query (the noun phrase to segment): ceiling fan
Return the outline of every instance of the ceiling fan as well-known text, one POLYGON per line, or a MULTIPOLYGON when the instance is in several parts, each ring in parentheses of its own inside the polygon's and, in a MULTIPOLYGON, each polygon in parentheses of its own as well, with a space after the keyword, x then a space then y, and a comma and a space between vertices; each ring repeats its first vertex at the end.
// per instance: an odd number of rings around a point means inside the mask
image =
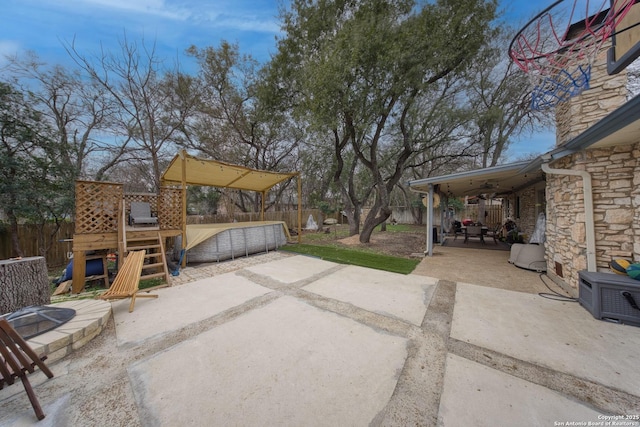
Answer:
MULTIPOLYGON (((478 187, 470 191, 472 191, 493 190, 498 188, 499 187, 499 183, 495 181, 489 180, 487 180, 478 187)), ((485 191, 483 192, 487 192, 489 191, 485 191)))

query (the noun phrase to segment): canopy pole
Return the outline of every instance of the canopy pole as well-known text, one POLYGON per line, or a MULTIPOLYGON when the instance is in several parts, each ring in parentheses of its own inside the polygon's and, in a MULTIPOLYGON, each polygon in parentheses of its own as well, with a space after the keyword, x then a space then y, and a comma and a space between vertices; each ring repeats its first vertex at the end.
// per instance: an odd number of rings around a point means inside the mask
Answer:
MULTIPOLYGON (((186 151, 181 149, 181 186, 182 190, 181 194, 182 198, 182 231, 181 248, 183 252, 187 244, 186 240, 187 236, 186 230, 187 226, 187 200, 186 177, 186 151)), ((187 257, 183 255, 182 260, 182 268, 186 268, 187 257)))
POLYGON ((261 221, 264 221, 265 219, 265 215, 264 217, 265 211, 265 201, 266 191, 262 191, 261 194, 261 221))
POLYGON ((302 194, 301 176, 300 172, 297 172, 297 176, 298 198, 298 233, 298 243, 301 243, 302 241, 301 223, 302 219, 302 201, 301 192, 302 194))

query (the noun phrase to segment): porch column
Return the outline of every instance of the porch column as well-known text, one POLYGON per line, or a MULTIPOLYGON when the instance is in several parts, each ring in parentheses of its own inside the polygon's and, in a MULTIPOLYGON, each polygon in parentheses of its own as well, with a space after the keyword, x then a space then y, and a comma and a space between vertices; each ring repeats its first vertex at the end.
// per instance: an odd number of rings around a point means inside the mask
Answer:
POLYGON ((426 247, 426 253, 429 257, 433 256, 433 235, 432 237, 433 229, 433 209, 434 189, 432 184, 428 185, 429 190, 427 196, 427 214, 426 247))

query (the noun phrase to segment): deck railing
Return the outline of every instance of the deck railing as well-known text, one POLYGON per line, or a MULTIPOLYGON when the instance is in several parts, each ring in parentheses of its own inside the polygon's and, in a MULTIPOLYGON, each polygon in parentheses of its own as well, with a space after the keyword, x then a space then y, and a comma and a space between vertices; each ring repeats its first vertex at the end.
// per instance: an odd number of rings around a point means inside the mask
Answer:
POLYGON ((123 184, 105 182, 85 181, 76 181, 76 215, 75 234, 93 234, 117 232, 119 214, 120 216, 123 202, 126 214, 130 211, 130 205, 132 201, 139 202, 146 202, 150 204, 152 215, 157 215, 160 229, 182 229, 182 214, 181 189, 172 187, 162 187, 159 194, 149 193, 124 193, 123 184))

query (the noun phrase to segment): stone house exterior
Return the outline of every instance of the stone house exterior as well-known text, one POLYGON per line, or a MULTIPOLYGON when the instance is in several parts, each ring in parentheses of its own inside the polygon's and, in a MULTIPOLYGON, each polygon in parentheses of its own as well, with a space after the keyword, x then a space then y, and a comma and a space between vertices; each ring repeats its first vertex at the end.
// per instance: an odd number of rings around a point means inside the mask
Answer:
POLYGON ((606 47, 592 66, 590 89, 556 106, 556 148, 530 162, 513 164, 512 174, 506 178, 500 173, 510 165, 413 181, 408 184, 415 191, 428 193, 444 188, 458 190, 458 196, 465 194, 465 183, 472 178, 476 182, 482 179, 501 182, 501 188, 507 185, 514 190, 504 193, 503 216, 514 220, 523 234, 531 236, 539 214, 543 211, 546 215, 545 244, 545 256, 548 276, 577 297, 580 270, 608 271, 611 259, 623 258, 640 263, 640 94, 630 99, 627 71, 611 76, 606 71, 606 47), (540 174, 541 178, 531 180, 532 174, 540 174))
MULTIPOLYGON (((578 285, 578 271, 588 269, 587 233, 592 232, 595 238, 595 261, 597 271, 606 271, 612 258, 623 258, 639 262, 640 258, 640 161, 640 134, 635 143, 620 145, 616 144, 604 146, 594 145, 548 162, 552 169, 587 171, 591 178, 593 205, 593 226, 589 224, 585 209, 584 183, 582 177, 559 174, 546 174, 546 212, 547 218, 546 243, 547 274, 558 283, 567 285, 571 292, 576 293, 578 285)), ((606 69, 606 54, 603 50, 592 67, 592 76, 589 90, 556 106, 556 122, 557 146, 559 150, 568 142, 607 117, 627 102, 627 75, 625 71, 613 76, 608 75, 606 69)))

